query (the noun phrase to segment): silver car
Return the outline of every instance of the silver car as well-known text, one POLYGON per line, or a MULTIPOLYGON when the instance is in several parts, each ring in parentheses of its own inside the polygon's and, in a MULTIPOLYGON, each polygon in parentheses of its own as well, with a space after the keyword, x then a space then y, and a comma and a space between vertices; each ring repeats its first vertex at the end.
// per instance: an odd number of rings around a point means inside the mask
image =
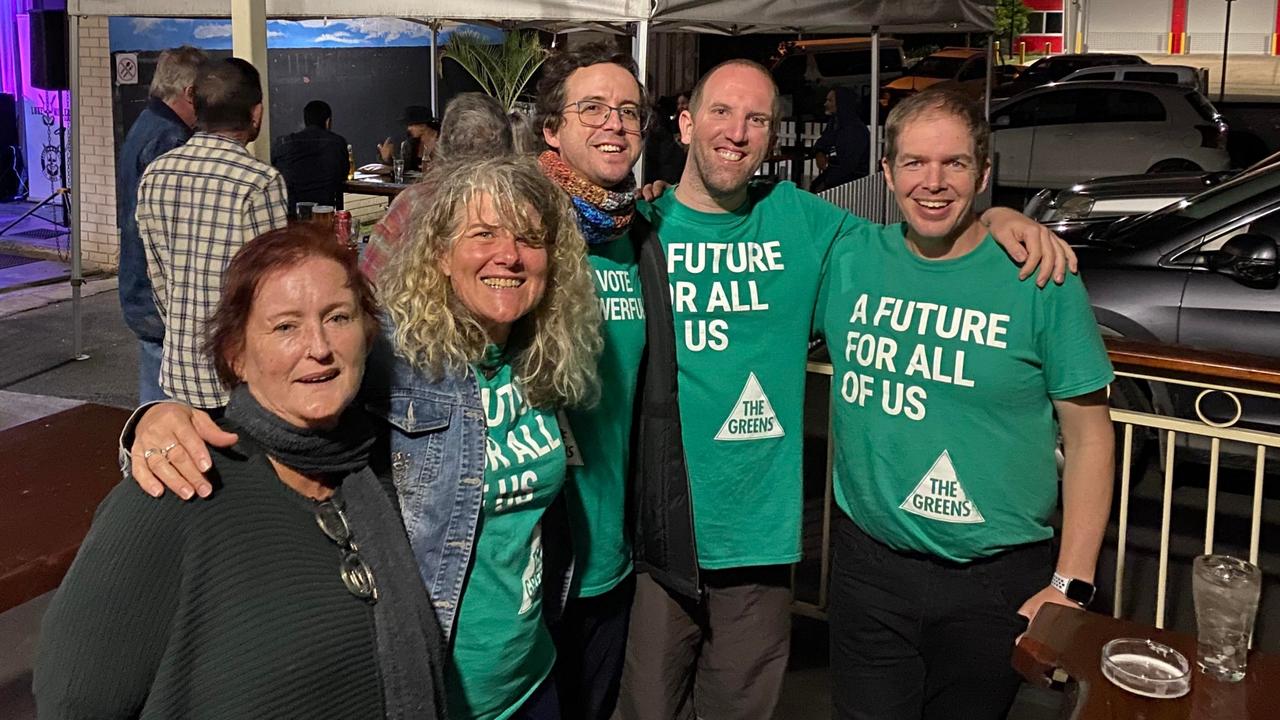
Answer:
POLYGON ((1212 104, 1201 94, 1189 88, 1151 83, 1117 82, 1075 82, 1049 84, 1020 95, 992 109, 993 149, 996 156, 996 184, 1004 188, 1064 188, 1092 177, 1159 172, 1227 170, 1231 162, 1226 148, 1227 125, 1212 104))

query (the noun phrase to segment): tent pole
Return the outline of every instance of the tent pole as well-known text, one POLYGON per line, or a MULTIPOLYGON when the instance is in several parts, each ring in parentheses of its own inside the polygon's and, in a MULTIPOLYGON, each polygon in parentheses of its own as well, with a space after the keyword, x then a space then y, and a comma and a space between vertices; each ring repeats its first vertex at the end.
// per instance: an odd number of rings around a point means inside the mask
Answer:
MULTIPOLYGON (((637 66, 638 79, 642 86, 647 86, 649 49, 650 31, 650 20, 641 20, 636 24, 633 39, 633 53, 637 66)), ((644 158, 642 153, 634 167, 634 175, 639 183, 644 183, 644 158)))
POLYGON ((991 98, 993 86, 993 78, 995 71, 994 34, 989 34, 987 38, 986 60, 987 66, 987 72, 985 82, 984 105, 984 116, 990 119, 991 102, 991 98))
POLYGON ((438 107, 437 92, 437 75, 438 33, 440 26, 439 21, 433 20, 430 25, 431 31, 431 48, 430 79, 431 101, 432 115, 438 119, 440 116, 438 107))
MULTIPOLYGON (((82 106, 80 66, 79 15, 69 14, 67 20, 68 25, 69 93, 71 97, 71 154, 62 158, 62 162, 70 164, 70 218, 70 280, 72 295, 72 328, 73 338, 72 359, 85 361, 89 356, 83 352, 82 321, 82 301, 81 292, 83 283, 81 201, 81 165, 79 158, 82 151, 81 136, 82 106)), ((62 104, 60 100, 59 105, 59 122, 61 122, 62 104)))
POLYGON ((231 11, 233 56, 251 63, 259 72, 262 92, 262 113, 258 137, 249 146, 251 153, 261 161, 269 163, 271 137, 270 118, 269 66, 267 51, 267 21, 265 0, 231 0, 231 11))
POLYGON ((871 146, 869 154, 869 175, 874 175, 877 171, 878 162, 880 157, 879 148, 879 106, 880 84, 880 36, 878 26, 872 27, 871 42, 870 115, 869 113, 871 146))

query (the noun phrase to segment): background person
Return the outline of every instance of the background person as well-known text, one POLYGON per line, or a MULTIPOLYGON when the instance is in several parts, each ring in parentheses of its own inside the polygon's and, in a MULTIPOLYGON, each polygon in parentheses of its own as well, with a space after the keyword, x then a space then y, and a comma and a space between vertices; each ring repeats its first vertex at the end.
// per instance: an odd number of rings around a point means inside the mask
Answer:
MULTIPOLYGON (((296 716, 314 718, 444 717, 440 632, 393 501, 368 467, 375 425, 354 400, 378 325, 372 291, 330 235, 303 227, 270 232, 245 246, 230 263, 224 296, 211 319, 208 345, 220 378, 234 391, 223 424, 241 435, 234 449, 212 451, 217 491, 206 503, 183 503, 173 496, 153 500, 131 481, 117 485, 98 509, 91 529, 44 617, 33 685, 41 718, 136 717, 233 718, 296 716)), ((171 451, 161 445, 147 454, 159 458, 171 451)))
POLYGON ((191 137, 196 121, 194 99, 196 78, 207 59, 203 52, 189 45, 161 52, 152 81, 146 106, 127 134, 120 150, 116 180, 117 220, 120 236, 118 289, 124 321, 139 339, 139 403, 143 404, 166 398, 160 386, 161 359, 163 350, 164 322, 157 310, 150 280, 147 273, 146 254, 135 216, 139 185, 143 172, 159 156, 182 145, 191 137))
POLYGON ((1014 642, 1044 602, 1087 606, 1110 508, 1115 448, 1105 389, 1114 376, 1083 286, 1075 275, 1040 290, 1014 279, 1008 260, 979 221, 972 204, 990 178, 990 130, 979 106, 956 92, 931 88, 896 105, 886 123, 885 179, 907 221, 886 227, 869 243, 835 246, 818 304, 818 322, 832 346, 837 513, 830 604, 832 686, 836 717, 861 720, 965 717, 977 720, 1004 718, 1022 682, 1011 663, 1014 642), (1051 519, 1058 497, 1056 443, 1060 427, 1063 445, 1061 549, 1054 565, 1051 519), (876 358, 862 351, 864 337, 875 338, 876 358))
POLYGON ((258 136, 263 108, 259 72, 249 63, 236 57, 204 65, 195 84, 194 103, 199 130, 186 144, 157 158, 144 172, 138 192, 137 224, 146 247, 148 273, 165 329, 160 385, 168 396, 199 408, 218 411, 227 403, 229 395, 217 376, 212 359, 201 350, 204 325, 216 306, 221 291, 223 271, 237 251, 252 238, 287 225, 286 189, 279 171, 253 157, 245 146, 258 136))
MULTIPOLYGON (((449 163, 464 163, 507 155, 513 151, 513 129, 509 118, 499 102, 487 94, 468 91, 455 96, 446 107, 440 129, 440 137, 434 148, 435 159, 449 163)), ((361 260, 361 269, 368 278, 375 280, 386 265, 388 260, 401 246, 409 233, 413 222, 422 216, 435 191, 434 185, 423 180, 407 187, 396 196, 383 216, 375 226, 361 260)))
POLYGON ((810 192, 817 193, 847 183, 867 175, 870 155, 870 135, 866 125, 861 119, 856 107, 857 97, 852 89, 840 87, 828 91, 824 107, 828 120, 821 134, 814 144, 813 149, 820 172, 810 183, 810 192))
POLYGON ((384 164, 390 165, 400 152, 404 154, 401 158, 405 161, 405 172, 424 172, 423 161, 431 156, 440 132, 440 122, 436 120, 429 107, 412 105, 406 107, 401 119, 406 128, 405 136, 398 145, 389 137, 378 145, 379 157, 384 164))
POLYGON ((311 100, 303 108, 304 129, 278 138, 272 143, 271 164, 282 173, 286 185, 290 217, 296 217, 296 208, 299 201, 332 206, 339 210, 343 208, 344 188, 349 168, 346 139, 332 131, 332 111, 328 103, 321 100, 311 100))

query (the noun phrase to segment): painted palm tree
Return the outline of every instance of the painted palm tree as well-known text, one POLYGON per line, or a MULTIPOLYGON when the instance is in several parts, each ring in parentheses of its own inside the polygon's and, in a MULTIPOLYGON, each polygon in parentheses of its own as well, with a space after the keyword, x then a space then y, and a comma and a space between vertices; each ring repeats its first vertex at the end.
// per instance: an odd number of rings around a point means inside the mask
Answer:
POLYGON ((484 91, 498 100, 509 113, 516 109, 517 102, 531 78, 547 57, 547 51, 542 48, 535 33, 508 32, 503 42, 498 45, 489 44, 477 33, 462 31, 452 35, 442 57, 453 59, 480 84, 484 91))

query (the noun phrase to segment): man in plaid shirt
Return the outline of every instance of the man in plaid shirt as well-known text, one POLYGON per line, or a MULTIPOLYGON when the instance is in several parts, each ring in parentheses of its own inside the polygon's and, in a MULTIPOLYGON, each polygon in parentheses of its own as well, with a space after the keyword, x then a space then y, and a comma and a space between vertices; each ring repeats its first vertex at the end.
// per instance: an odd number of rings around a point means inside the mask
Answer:
POLYGON ((152 282, 156 304, 166 326, 160 384, 170 397, 201 409, 220 411, 229 397, 218 380, 211 361, 202 350, 204 326, 220 298, 224 270, 239 248, 260 234, 287 225, 286 186, 279 171, 253 157, 245 146, 258 136, 263 107, 259 72, 249 63, 236 57, 210 64, 197 78, 194 100, 198 132, 185 145, 159 157, 144 172, 138 193, 137 224, 147 252, 148 274, 152 282))

